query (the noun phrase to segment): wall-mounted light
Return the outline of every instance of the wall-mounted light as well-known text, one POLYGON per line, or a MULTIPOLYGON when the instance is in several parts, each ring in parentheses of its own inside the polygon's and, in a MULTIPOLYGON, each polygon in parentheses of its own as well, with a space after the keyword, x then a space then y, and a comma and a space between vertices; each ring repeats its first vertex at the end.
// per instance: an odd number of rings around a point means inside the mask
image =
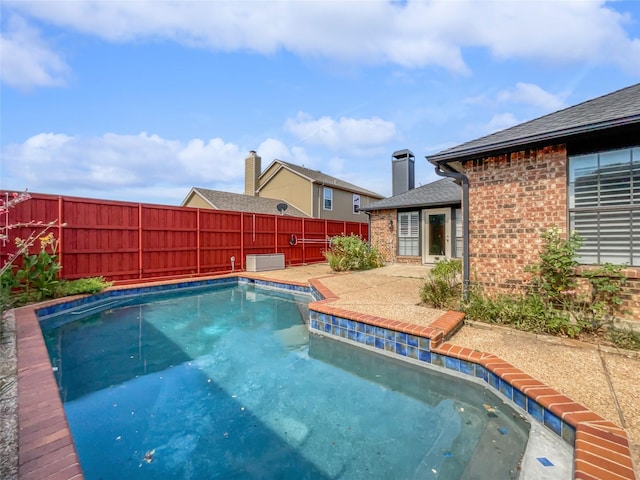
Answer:
POLYGON ((388 221, 388 227, 390 231, 393 231, 393 221, 394 220, 390 219, 388 221))

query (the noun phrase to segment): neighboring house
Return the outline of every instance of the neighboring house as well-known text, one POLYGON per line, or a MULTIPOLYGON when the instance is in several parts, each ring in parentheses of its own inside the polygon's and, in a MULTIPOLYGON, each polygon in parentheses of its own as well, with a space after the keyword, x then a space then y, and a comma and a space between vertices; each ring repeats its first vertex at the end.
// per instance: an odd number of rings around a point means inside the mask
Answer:
POLYGON ((462 211, 467 213, 468 247, 465 257, 465 279, 477 281, 489 292, 507 292, 521 289, 527 280, 526 266, 537 262, 541 244, 540 233, 552 226, 558 226, 563 232, 576 231, 585 240, 580 252, 580 262, 585 265, 608 262, 628 265, 624 272, 630 279, 624 294, 625 306, 636 320, 640 320, 640 83, 612 93, 449 149, 427 157, 440 175, 455 177, 468 191, 468 201, 463 197, 462 211))
POLYGON ((286 202, 282 200, 276 199, 256 197, 240 194, 195 187, 193 187, 181 205, 197 208, 203 208, 263 214, 279 214, 297 217, 305 217, 310 218, 305 213, 288 204, 286 209, 283 213, 278 210, 279 205, 286 202))
POLYGON ((414 156, 408 149, 392 153, 392 174, 393 196, 373 203, 362 209, 370 215, 371 242, 381 252, 387 262, 402 263, 433 263, 442 258, 461 257, 462 241, 461 188, 452 179, 446 178, 419 187, 414 189, 414 156))
MULTIPOLYGON (((251 208, 262 208, 263 202, 269 210, 271 204, 285 203, 289 206, 284 214, 293 214, 289 211, 300 212, 308 217, 355 222, 367 222, 367 217, 359 211, 374 201, 384 198, 383 196, 315 170, 310 169, 276 159, 262 172, 261 167, 261 158, 253 150, 245 160, 245 195, 233 194, 245 199, 235 198, 232 203, 241 204, 251 208)), ((201 191, 205 189, 194 189, 181 205, 205 208, 216 208, 210 206, 211 202, 218 208, 223 208, 214 201, 203 202, 202 195, 193 195, 195 190, 201 191)))

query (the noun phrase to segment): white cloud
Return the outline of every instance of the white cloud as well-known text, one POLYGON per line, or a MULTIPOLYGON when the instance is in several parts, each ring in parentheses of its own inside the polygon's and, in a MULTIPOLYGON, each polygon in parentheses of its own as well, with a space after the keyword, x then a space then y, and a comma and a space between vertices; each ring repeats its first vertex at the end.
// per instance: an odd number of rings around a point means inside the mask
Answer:
POLYGON ((546 91, 537 85, 523 82, 518 82, 513 90, 504 90, 498 93, 497 98, 499 102, 519 103, 538 107, 547 112, 557 111, 565 107, 563 99, 546 91))
POLYGON ((6 27, 0 35, 0 80, 7 85, 25 90, 37 87, 65 86, 68 66, 60 56, 52 50, 50 45, 40 38, 39 32, 27 24, 21 17, 13 15, 6 22, 6 27))
POLYGON ((623 10, 626 4, 592 0, 548 2, 478 2, 477 16, 484 21, 475 21, 468 31, 471 45, 485 45, 496 57, 505 59, 516 58, 536 59, 546 63, 603 64, 614 64, 628 71, 640 73, 640 38, 629 38, 623 27, 631 21, 630 16, 614 10, 613 5, 623 10))
POLYGON ((192 186, 214 188, 218 185, 240 184, 243 180, 245 151, 235 145, 216 138, 206 141, 194 139, 184 143, 145 133, 134 135, 106 134, 100 137, 73 137, 62 134, 42 133, 32 136, 25 143, 9 145, 3 149, 3 176, 19 189, 26 188, 30 190, 82 196, 88 193, 93 197, 114 198, 114 192, 121 192, 120 198, 145 198, 151 192, 157 194, 159 189, 166 191, 165 199, 181 200, 192 186), (170 191, 174 196, 178 190, 182 192, 179 197, 167 197, 170 191), (134 195, 126 195, 130 191, 138 192, 134 195))
POLYGON ((295 119, 288 119, 285 123, 285 129, 305 144, 322 146, 334 151, 340 151, 362 155, 384 145, 396 136, 396 129, 395 124, 377 117, 358 119, 343 117, 336 119, 326 116, 316 119, 303 112, 299 112, 295 119))
POLYGON ((153 1, 118 2, 99 0, 64 2, 38 2, 26 0, 4 0, 5 7, 40 20, 115 42, 167 39, 186 45, 225 51, 250 51, 267 54, 283 49, 305 57, 318 57, 359 64, 394 64, 412 68, 433 65, 456 73, 466 73, 468 68, 463 55, 465 47, 485 48, 501 59, 526 58, 545 62, 614 64, 630 71, 640 72, 640 39, 630 37, 624 29, 632 18, 613 9, 624 9, 626 5, 594 0, 554 2, 460 1, 408 1, 403 4, 378 1, 356 2, 314 2, 292 1, 269 2, 153 1))

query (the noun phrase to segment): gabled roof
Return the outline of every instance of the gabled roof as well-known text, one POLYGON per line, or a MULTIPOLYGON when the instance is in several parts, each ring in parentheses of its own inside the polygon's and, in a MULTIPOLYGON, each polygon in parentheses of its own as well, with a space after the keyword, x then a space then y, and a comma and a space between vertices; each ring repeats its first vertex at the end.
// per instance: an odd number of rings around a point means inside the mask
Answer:
POLYGON ((572 136, 628 125, 640 124, 640 84, 637 84, 547 115, 448 149, 427 157, 431 163, 445 163, 452 161, 468 160, 526 145, 536 145, 566 139, 572 136))
POLYGON ((429 206, 461 204, 461 187, 455 183, 452 178, 445 178, 433 182, 394 196, 370 204, 360 210, 367 211, 429 206))
POLYGON ((276 159, 272 163, 263 173, 267 172, 275 162, 283 166, 280 168, 285 168, 305 178, 311 182, 348 191, 375 198, 384 198, 382 195, 352 184, 321 172, 317 170, 310 169, 276 159))
MULTIPOLYGON (((280 214, 276 207, 280 203, 287 203, 282 200, 250 196, 247 195, 194 187, 186 198, 188 199, 194 192, 202 198, 214 208, 221 210, 234 211, 263 214, 280 214)), ((285 216, 304 217, 310 217, 288 203, 288 207, 284 214, 285 216)))

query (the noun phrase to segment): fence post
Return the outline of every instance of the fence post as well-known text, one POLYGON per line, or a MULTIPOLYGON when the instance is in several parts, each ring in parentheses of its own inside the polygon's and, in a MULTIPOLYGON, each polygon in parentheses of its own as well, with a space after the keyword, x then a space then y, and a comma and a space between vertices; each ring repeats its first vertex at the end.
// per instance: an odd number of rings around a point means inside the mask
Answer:
POLYGON ((138 202, 138 224, 139 222, 138 231, 138 237, 139 235, 138 244, 138 256, 139 258, 138 262, 139 272, 138 276, 140 280, 143 278, 143 236, 142 217, 143 219, 142 210, 142 204, 138 202))
POLYGON ((306 218, 302 217, 302 232, 301 236, 302 252, 302 263, 305 264, 305 246, 306 242, 304 241, 305 239, 305 226, 306 218))
POLYGON ((244 214, 243 212, 239 212, 240 216, 240 236, 241 234, 240 243, 240 262, 241 270, 245 270, 245 264, 244 266, 245 261, 244 248, 244 214))
POLYGON ((273 253, 278 253, 278 216, 275 216, 274 232, 274 236, 275 252, 273 253))
MULTIPOLYGON (((63 201, 62 196, 58 196, 58 217, 57 215, 58 221, 58 250, 57 252, 59 265, 63 266, 63 231, 62 227, 64 220, 62 216, 63 208, 62 209, 63 201)), ((63 267, 62 272, 64 276, 65 271, 63 267)))
POLYGON ((196 222, 196 226, 197 240, 196 245, 197 253, 196 251, 197 257, 197 275, 201 274, 201 222, 200 224, 201 216, 201 210, 202 209, 198 208, 196 214, 197 215, 196 222))

